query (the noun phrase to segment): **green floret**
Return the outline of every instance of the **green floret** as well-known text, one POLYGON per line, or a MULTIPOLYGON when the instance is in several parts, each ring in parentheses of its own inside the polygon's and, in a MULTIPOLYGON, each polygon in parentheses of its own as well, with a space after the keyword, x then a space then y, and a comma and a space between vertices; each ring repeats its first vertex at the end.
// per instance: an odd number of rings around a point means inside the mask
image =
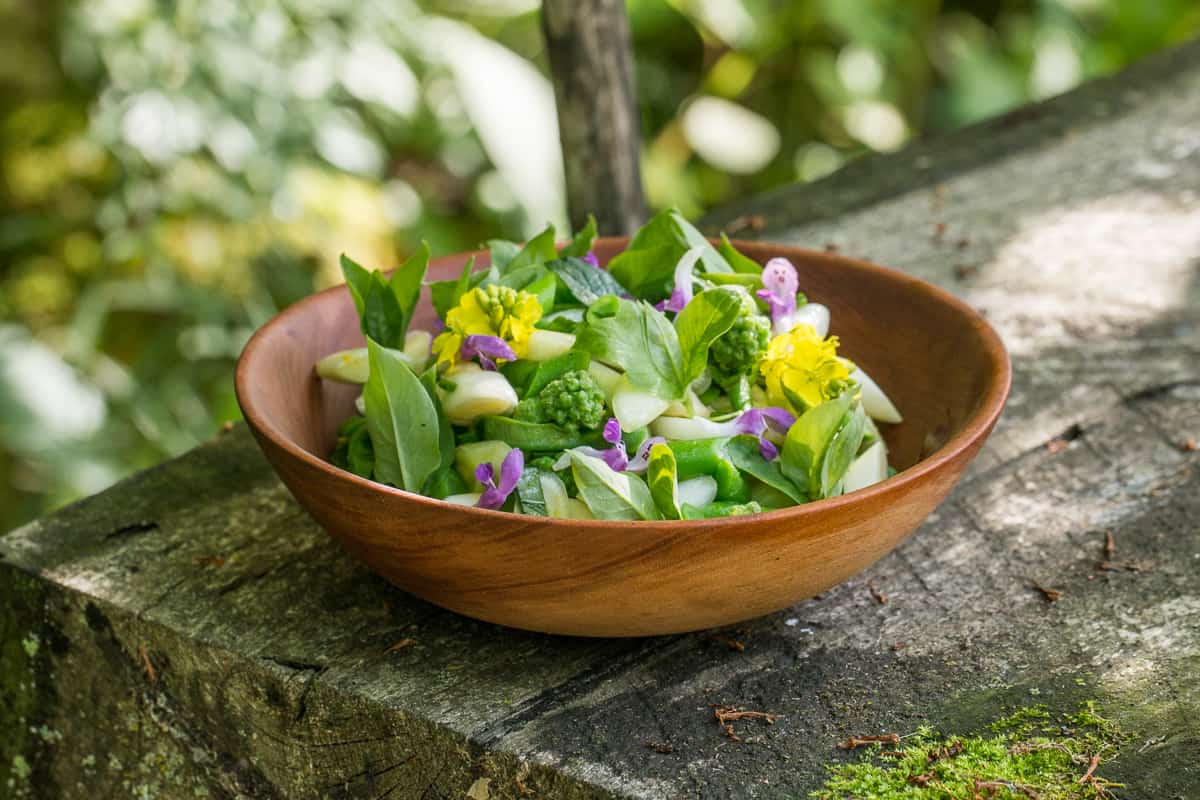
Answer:
POLYGON ((747 408, 750 404, 749 389, 761 359, 767 351, 771 333, 771 324, 769 319, 755 311, 739 316, 729 330, 711 344, 709 354, 709 369, 716 383, 726 390, 736 408, 747 408))
POLYGON ((605 395, 591 375, 585 370, 574 370, 564 374, 541 389, 535 397, 522 400, 514 413, 514 418, 527 422, 551 423, 570 430, 593 430, 598 428, 608 416, 605 395))

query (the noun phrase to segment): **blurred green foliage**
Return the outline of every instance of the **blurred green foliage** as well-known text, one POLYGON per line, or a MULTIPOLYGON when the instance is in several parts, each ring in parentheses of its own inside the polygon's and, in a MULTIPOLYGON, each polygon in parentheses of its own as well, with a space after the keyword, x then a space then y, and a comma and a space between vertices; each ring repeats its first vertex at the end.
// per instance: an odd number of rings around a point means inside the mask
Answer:
MULTIPOLYGON (((196 444, 237 414, 231 368, 249 333, 286 304, 336 280, 335 257, 342 249, 375 266, 392 266, 426 238, 437 254, 464 249, 497 234, 517 238, 563 213, 536 2, 524 0, 0 0, 0 522, 1 531, 196 444)), ((1192 0, 999 0, 991 3, 923 0, 629 0, 645 141, 642 160, 649 199, 694 214, 746 193, 820 177, 865 151, 895 149, 921 131, 950 129, 1060 91, 1193 35, 1200 27, 1200 7, 1192 0)))

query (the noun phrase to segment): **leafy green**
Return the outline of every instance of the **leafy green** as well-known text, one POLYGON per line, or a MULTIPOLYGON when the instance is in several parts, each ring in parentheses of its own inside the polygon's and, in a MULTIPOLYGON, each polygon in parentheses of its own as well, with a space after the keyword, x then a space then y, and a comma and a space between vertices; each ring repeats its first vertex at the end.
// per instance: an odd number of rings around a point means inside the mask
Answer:
POLYGON ((722 257, 727 261, 736 273, 754 276, 761 276, 763 267, 755 261, 747 257, 738 251, 729 240, 726 234, 722 231, 720 243, 717 248, 722 257))
POLYGON ((593 304, 586 313, 584 323, 576 333, 576 348, 590 353, 594 358, 621 367, 634 386, 668 401, 681 400, 690 381, 684 366, 683 354, 675 329, 664 315, 645 302, 620 299, 610 295, 593 304))
POLYGON ((347 443, 346 460, 347 467, 349 471, 364 478, 371 479, 374 471, 374 456, 369 431, 366 425, 362 425, 350 438, 347 443))
POLYGON ((436 412, 438 424, 438 440, 440 459, 439 469, 448 469, 453 466, 455 459, 455 439, 453 429, 440 401, 437 391, 438 372, 436 364, 432 364, 420 377, 421 383, 434 407, 436 412))
POLYGON ((349 457, 348 453, 350 442, 358 432, 366 430, 366 418, 359 415, 353 415, 345 420, 337 430, 335 446, 330 456, 331 463, 350 472, 349 457))
POLYGON ((343 274, 360 317, 362 333, 385 347, 401 349, 418 299, 429 261, 429 247, 423 242, 417 252, 394 272, 390 281, 380 272, 367 270, 344 254, 340 258, 343 274))
POLYGON ((808 498, 805 492, 783 473, 780 461, 768 461, 762 457, 757 439, 753 436, 739 435, 730 439, 725 448, 725 453, 738 469, 785 495, 797 504, 807 502, 808 498))
POLYGON ((555 244, 555 228, 551 225, 531 239, 527 243, 510 261, 502 267, 496 265, 503 275, 525 267, 540 265, 547 261, 555 260, 558 256, 555 244))
POLYGON ((517 495, 520 502, 520 509, 522 513, 539 516, 549 516, 541 480, 544 471, 537 467, 526 467, 519 478, 516 489, 517 495))
POLYGON ((667 519, 680 519, 682 515, 679 505, 678 482, 674 453, 669 446, 660 443, 652 446, 649 455, 649 463, 646 475, 651 495, 660 513, 667 519))
POLYGON ((641 479, 631 474, 613 471, 602 459, 582 454, 575 450, 568 450, 572 471, 580 496, 596 518, 610 520, 651 520, 659 518, 659 513, 649 489, 641 479))
POLYGON ((585 305, 590 305, 606 294, 621 296, 627 294, 626 290, 608 271, 596 268, 581 259, 573 257, 566 257, 545 263, 545 267, 556 274, 575 300, 585 305))
POLYGON ((637 231, 624 252, 620 253, 609 262, 608 271, 635 296, 643 299, 656 300, 666 296, 677 262, 690 248, 701 246, 700 271, 706 273, 726 273, 734 271, 729 263, 677 209, 666 209, 658 214, 637 231))
POLYGON ((420 492, 427 478, 444 463, 441 448, 442 428, 438 410, 424 385, 397 353, 368 340, 370 375, 364 389, 367 422, 375 458, 374 479, 414 492, 420 492))
POLYGON ((531 396, 535 395, 549 383, 569 372, 588 369, 591 359, 590 354, 580 350, 572 349, 560 355, 539 363, 530 378, 525 390, 526 395, 531 396))
MULTIPOLYGON (((847 421, 853 400, 853 393, 847 390, 837 397, 806 410, 789 430, 781 455, 781 466, 783 474, 813 498, 825 497, 833 485, 828 485, 822 476, 823 463, 834 436, 847 421)), ((862 435, 859 427, 859 440, 862 435)))
POLYGON ((730 328, 740 314, 741 300, 733 290, 713 289, 698 293, 677 316, 674 323, 683 357, 683 373, 685 381, 688 385, 703 373, 708 361, 709 346, 730 328))
POLYGON ((486 243, 489 249, 491 266, 503 272, 521 250, 521 244, 506 240, 490 240, 486 243))
POLYGON ((576 234, 571 243, 564 247, 560 252, 561 257, 573 257, 582 258, 591 250, 597 235, 597 224, 594 216, 589 214, 584 228, 576 234))
POLYGON ((439 317, 444 320, 449 312, 458 304, 463 294, 483 280, 487 273, 483 272, 473 274, 474 258, 472 255, 466 262, 460 275, 456 280, 440 281, 430 283, 431 301, 439 317))
POLYGON ((820 483, 820 496, 825 497, 830 496, 845 474, 856 456, 864 436, 866 415, 860 403, 856 403, 851 410, 844 415, 842 422, 832 438, 822 461, 819 473, 820 483))

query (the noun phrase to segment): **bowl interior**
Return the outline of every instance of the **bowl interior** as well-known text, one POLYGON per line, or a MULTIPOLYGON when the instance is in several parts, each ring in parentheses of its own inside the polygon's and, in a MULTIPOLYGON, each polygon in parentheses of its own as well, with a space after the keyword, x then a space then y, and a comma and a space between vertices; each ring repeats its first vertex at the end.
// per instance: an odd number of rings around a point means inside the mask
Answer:
MULTIPOLYGON (((995 383, 1005 371, 1004 355, 982 321, 947 296, 906 275, 838 256, 765 243, 737 242, 740 251, 761 263, 774 256, 789 257, 800 272, 800 285, 811 301, 824 303, 832 312, 831 333, 841 338, 840 352, 860 365, 885 391, 904 415, 904 423, 881 426, 891 452, 892 466, 904 470, 941 447, 988 403, 995 383)), ((359 387, 321 381, 312 374, 314 361, 337 350, 364 345, 353 303, 344 287, 334 287, 287 309, 276 324, 262 330, 238 381, 243 408, 253 408, 259 421, 314 456, 325 460, 333 446, 337 427, 352 411, 359 387)), ((430 269, 430 280, 456 278, 469 253, 433 260, 430 269)), ((625 238, 598 239, 595 251, 603 264, 625 247, 625 238)), ((426 290, 412 327, 428 330, 436 319, 426 290)), ((487 268, 488 255, 476 252, 476 268, 487 268)))

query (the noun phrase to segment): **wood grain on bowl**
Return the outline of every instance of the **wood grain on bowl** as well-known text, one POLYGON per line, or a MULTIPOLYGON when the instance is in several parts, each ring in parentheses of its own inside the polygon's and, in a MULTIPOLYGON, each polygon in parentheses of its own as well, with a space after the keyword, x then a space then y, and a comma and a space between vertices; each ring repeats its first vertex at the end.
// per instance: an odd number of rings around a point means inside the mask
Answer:
MULTIPOLYGON (((358 387, 323 382, 313 375, 313 362, 329 353, 363 344, 353 303, 344 286, 327 290, 290 307, 255 334, 240 359, 235 380, 239 402, 261 448, 295 498, 347 551, 399 587, 436 604, 473 617, 530 630, 588 636, 632 636, 674 633, 728 624, 768 613, 819 593, 866 568, 906 538, 949 492, 990 432, 1002 410, 1010 382, 1009 360, 999 337, 979 315, 949 294, 897 271, 834 255, 766 243, 736 242, 738 249, 761 263, 778 255, 796 264, 803 292, 832 309, 832 333, 842 339, 840 352, 862 366, 890 396, 904 415, 904 423, 882 428, 900 475, 849 495, 759 515, 681 522, 630 522, 561 520, 465 508, 383 486, 343 471, 326 462, 339 423, 351 414, 358 387)), ((455 277, 470 253, 434 260, 430 280, 455 277)), ((625 247, 625 238, 598 239, 595 249, 602 264, 625 247)), ((426 296, 413 326, 427 328, 436 318, 426 296)), ((487 268, 487 253, 475 253, 478 268, 487 268)))

